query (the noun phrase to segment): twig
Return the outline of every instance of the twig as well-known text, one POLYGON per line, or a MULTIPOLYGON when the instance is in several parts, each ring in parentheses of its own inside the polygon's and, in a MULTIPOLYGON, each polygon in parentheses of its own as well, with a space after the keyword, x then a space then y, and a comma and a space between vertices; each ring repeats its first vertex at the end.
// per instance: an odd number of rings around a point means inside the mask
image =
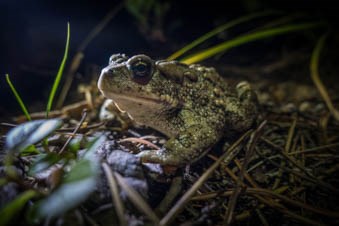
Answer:
MULTIPOLYGON (((300 208, 306 209, 312 212, 322 215, 339 219, 339 212, 335 212, 327 209, 314 208, 314 207, 304 203, 294 200, 291 199, 285 196, 281 195, 276 192, 267 189, 259 188, 248 188, 242 192, 246 193, 244 194, 253 195, 259 195, 268 196, 275 199, 279 199, 282 201, 300 208)), ((228 190, 227 190, 222 193, 218 192, 213 192, 199 195, 191 198, 192 201, 199 201, 213 198, 221 196, 231 196, 233 192, 234 191, 230 189, 228 190)))
MULTIPOLYGON (((297 122, 297 118, 295 115, 292 123, 289 129, 286 143, 284 148, 281 153, 282 154, 288 153, 291 147, 291 145, 297 122)), ((283 172, 282 170, 285 166, 286 162, 282 161, 279 168, 278 175, 275 179, 274 183, 272 187, 272 189, 276 189, 279 186, 283 172)))
POLYGON ((231 224, 233 212, 235 208, 237 200, 241 190, 241 186, 243 182, 245 171, 249 162, 249 160, 253 155, 255 145, 258 139, 262 134, 262 130, 266 124, 267 121, 263 121, 253 133, 251 136, 248 147, 248 149, 246 152, 244 161, 243 165, 240 169, 240 174, 237 181, 233 194, 230 199, 225 215, 225 219, 224 223, 227 225, 231 224))
POLYGON ((285 147, 284 152, 287 153, 290 151, 291 147, 292 140, 294 135, 296 125, 297 123, 297 119, 299 119, 295 116, 289 130, 286 143, 285 147))
POLYGON ((83 123, 87 116, 87 109, 84 109, 83 112, 82 117, 80 121, 72 133, 67 140, 64 145, 58 153, 59 155, 63 153, 66 148, 76 134, 79 129, 83 123))
POLYGON ((126 226, 128 225, 125 219, 124 212, 124 206, 122 201, 121 200, 118 190, 118 186, 116 180, 113 175, 112 172, 111 168, 109 166, 106 162, 103 162, 102 165, 103 168, 107 179, 109 183, 110 191, 111 189, 112 200, 114 204, 117 215, 119 219, 120 224, 118 224, 122 226, 126 226))
MULTIPOLYGON (((303 173, 306 173, 306 175, 296 171, 280 165, 268 158, 265 159, 270 162, 273 165, 286 171, 287 172, 293 173, 293 174, 311 182, 315 184, 320 185, 325 188, 329 190, 338 194, 339 194, 339 190, 334 187, 331 185, 313 176, 309 176, 308 172, 307 174, 304 168, 302 168, 303 173)), ((256 150, 257 154, 262 157, 265 158, 265 157, 257 148, 256 150)))
POLYGON ((255 211, 259 217, 260 221, 261 221, 262 225, 267 226, 269 226, 270 225, 260 210, 261 209, 256 208, 258 209, 255 209, 255 211))
POLYGON ((124 179, 119 173, 115 172, 114 173, 115 178, 116 176, 117 181, 120 186, 127 194, 129 198, 141 212, 142 212, 152 221, 154 225, 159 225, 159 219, 156 215, 151 208, 137 192, 126 183, 124 179))
MULTIPOLYGON (((339 190, 334 187, 331 185, 321 180, 313 175, 302 166, 295 161, 282 150, 285 150, 276 145, 270 141, 263 137, 259 138, 264 141, 266 143, 282 151, 279 153, 293 165, 302 171, 305 175, 305 176, 293 170, 290 170, 283 166, 278 166, 281 168, 286 170, 290 172, 292 172, 296 175, 300 176, 303 178, 313 182, 314 183, 318 184, 334 192, 339 194, 339 190)), ((269 159, 268 159, 272 164, 276 165, 274 162, 269 159)), ((262 154, 257 150, 257 152, 260 156, 262 154)))
POLYGON ((151 142, 140 138, 130 137, 128 138, 126 138, 119 140, 119 143, 126 142, 135 142, 143 144, 155 149, 155 150, 159 150, 161 148, 151 142))
POLYGON ((161 202, 155 209, 156 213, 160 213, 157 215, 163 215, 169 208, 169 207, 180 192, 182 188, 182 180, 183 180, 181 176, 180 176, 173 178, 170 188, 161 202))
POLYGON ((339 143, 332 143, 334 144, 329 144, 316 147, 312 148, 304 149, 305 150, 296 151, 288 153, 288 155, 292 155, 296 154, 307 153, 311 152, 320 151, 325 149, 332 148, 339 146, 339 143))
POLYGON ((208 178, 220 164, 224 161, 225 164, 228 164, 234 157, 237 154, 238 150, 236 149, 241 142, 246 138, 247 138, 252 131, 253 130, 250 130, 245 133, 230 147, 228 149, 215 163, 210 166, 207 170, 193 185, 178 201, 162 219, 161 218, 160 225, 169 225, 175 218, 178 213, 184 208, 186 204, 195 193, 200 187, 208 178))
MULTIPOLYGON (((78 131, 85 132, 89 130, 97 128, 101 126, 105 125, 105 122, 97 122, 99 123, 95 123, 87 125, 86 126, 85 128, 79 128, 78 131)), ((74 130, 74 128, 73 127, 69 127, 67 128, 62 128, 57 130, 57 132, 67 133, 68 132, 74 130)))
MULTIPOLYGON (((260 201, 266 205, 271 207, 284 214, 294 219, 302 222, 308 225, 320 226, 324 224, 321 224, 321 223, 314 220, 311 220, 294 213, 290 211, 282 205, 277 202, 278 201, 273 201, 273 202, 266 199, 257 194, 252 194, 251 189, 253 189, 254 188, 250 188, 245 191, 245 192, 250 195, 252 195, 258 199, 260 201)), ((218 193, 214 196, 220 196, 225 194, 226 196, 230 196, 231 195, 233 191, 227 191, 228 194, 224 193, 220 194, 221 193, 218 193)))

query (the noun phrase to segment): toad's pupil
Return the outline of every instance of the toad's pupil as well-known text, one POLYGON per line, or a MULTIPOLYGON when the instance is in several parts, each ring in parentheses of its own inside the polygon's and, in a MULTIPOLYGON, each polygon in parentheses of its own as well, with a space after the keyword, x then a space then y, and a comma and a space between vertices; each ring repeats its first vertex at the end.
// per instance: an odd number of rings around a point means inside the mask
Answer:
POLYGON ((140 64, 136 66, 136 70, 139 72, 145 72, 146 68, 146 66, 142 64, 140 64))
POLYGON ((149 66, 141 62, 139 62, 139 63, 133 66, 132 69, 133 72, 135 76, 143 77, 141 76, 147 76, 149 72, 149 66))

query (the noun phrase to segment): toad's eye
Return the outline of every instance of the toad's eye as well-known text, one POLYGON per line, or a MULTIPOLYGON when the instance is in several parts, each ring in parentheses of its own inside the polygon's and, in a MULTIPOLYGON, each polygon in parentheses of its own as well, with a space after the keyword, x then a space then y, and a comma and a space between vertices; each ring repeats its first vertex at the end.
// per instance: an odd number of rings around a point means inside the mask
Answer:
POLYGON ((138 62, 133 65, 131 65, 130 69, 135 77, 144 77, 149 75, 150 73, 150 69, 151 71, 150 65, 145 62, 139 61, 141 62, 138 62))
POLYGON ((143 55, 138 55, 131 58, 127 61, 127 66, 131 73, 132 79, 136 82, 142 84, 147 84, 150 80, 152 76, 154 68, 154 64, 152 60, 147 56, 143 55))

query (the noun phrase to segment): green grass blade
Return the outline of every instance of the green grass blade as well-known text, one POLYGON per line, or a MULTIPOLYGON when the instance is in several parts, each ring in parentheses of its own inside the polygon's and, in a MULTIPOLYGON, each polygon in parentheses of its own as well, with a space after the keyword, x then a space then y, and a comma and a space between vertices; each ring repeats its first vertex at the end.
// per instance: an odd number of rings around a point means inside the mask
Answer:
POLYGON ((319 69, 319 61, 321 52, 325 44, 326 39, 328 35, 329 34, 324 34, 318 41, 314 49, 311 57, 310 66, 311 77, 313 82, 318 90, 320 94, 327 106, 329 110, 337 121, 339 121, 339 112, 334 106, 325 86, 320 78, 319 69))
POLYGON ((60 82, 67 58, 68 54, 69 47, 70 33, 70 25, 71 24, 67 23, 67 33, 66 44, 63 58, 57 74, 50 93, 46 109, 46 118, 48 118, 48 115, 51 109, 52 105, 56 92, 57 89, 60 83, 60 82))
POLYGON ((270 21, 262 26, 255 28, 251 31, 247 33, 252 33, 252 32, 261 30, 268 29, 275 27, 281 26, 285 24, 287 24, 294 20, 298 20, 296 19, 301 18, 306 15, 300 13, 294 13, 296 14, 292 14, 285 16, 281 17, 275 20, 270 21))
POLYGON ((10 79, 8 74, 6 74, 6 80, 14 95, 21 108, 27 119, 28 120, 30 121, 31 119, 30 115, 21 98, 15 88, 10 79))
POLYGON ((24 207, 27 202, 28 201, 38 195, 37 192, 36 192, 32 190, 27 190, 29 191, 26 191, 17 196, 15 199, 5 206, 0 210, 0 225, 12 225, 14 224, 10 224, 12 219, 15 217, 19 217, 19 214, 20 212, 24 207))
POLYGON ((274 13, 274 11, 264 11, 266 12, 262 12, 250 14, 236 19, 222 25, 214 29, 195 40, 181 49, 177 51, 171 55, 167 58, 168 60, 172 60, 176 59, 185 53, 208 39, 225 30, 235 26, 237 25, 248 21, 259 17, 263 17, 274 13))
POLYGON ((322 23, 303 23, 301 24, 295 24, 287 25, 276 28, 269 29, 257 31, 257 32, 244 35, 235 38, 224 42, 192 55, 185 58, 180 62, 188 64, 195 63, 204 60, 217 54, 240 45, 248 43, 257 40, 284 34, 297 31, 309 29, 322 25, 322 23))

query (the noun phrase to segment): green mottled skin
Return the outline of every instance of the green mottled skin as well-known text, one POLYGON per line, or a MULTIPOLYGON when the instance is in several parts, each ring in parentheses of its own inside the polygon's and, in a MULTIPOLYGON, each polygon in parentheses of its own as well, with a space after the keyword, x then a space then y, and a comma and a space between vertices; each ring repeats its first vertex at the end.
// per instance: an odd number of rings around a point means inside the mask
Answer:
MULTIPOLYGON (((231 136, 249 129, 253 124, 257 115, 257 105, 256 96, 247 82, 240 82, 236 88, 230 87, 218 74, 213 68, 208 68, 198 65, 185 65, 175 61, 153 61, 153 72, 148 79, 148 81, 141 84, 131 79, 133 76, 131 71, 127 66, 128 57, 118 54, 111 57, 109 65, 103 69, 99 79, 98 86, 104 96, 112 100, 123 110, 127 111, 136 121, 151 127, 165 134, 170 138, 165 144, 163 149, 156 151, 144 151, 139 154, 143 162, 159 163, 163 165, 181 166, 194 162, 202 156, 217 142, 223 137, 231 136)), ((147 57, 143 55, 136 55, 142 57, 147 57)))

